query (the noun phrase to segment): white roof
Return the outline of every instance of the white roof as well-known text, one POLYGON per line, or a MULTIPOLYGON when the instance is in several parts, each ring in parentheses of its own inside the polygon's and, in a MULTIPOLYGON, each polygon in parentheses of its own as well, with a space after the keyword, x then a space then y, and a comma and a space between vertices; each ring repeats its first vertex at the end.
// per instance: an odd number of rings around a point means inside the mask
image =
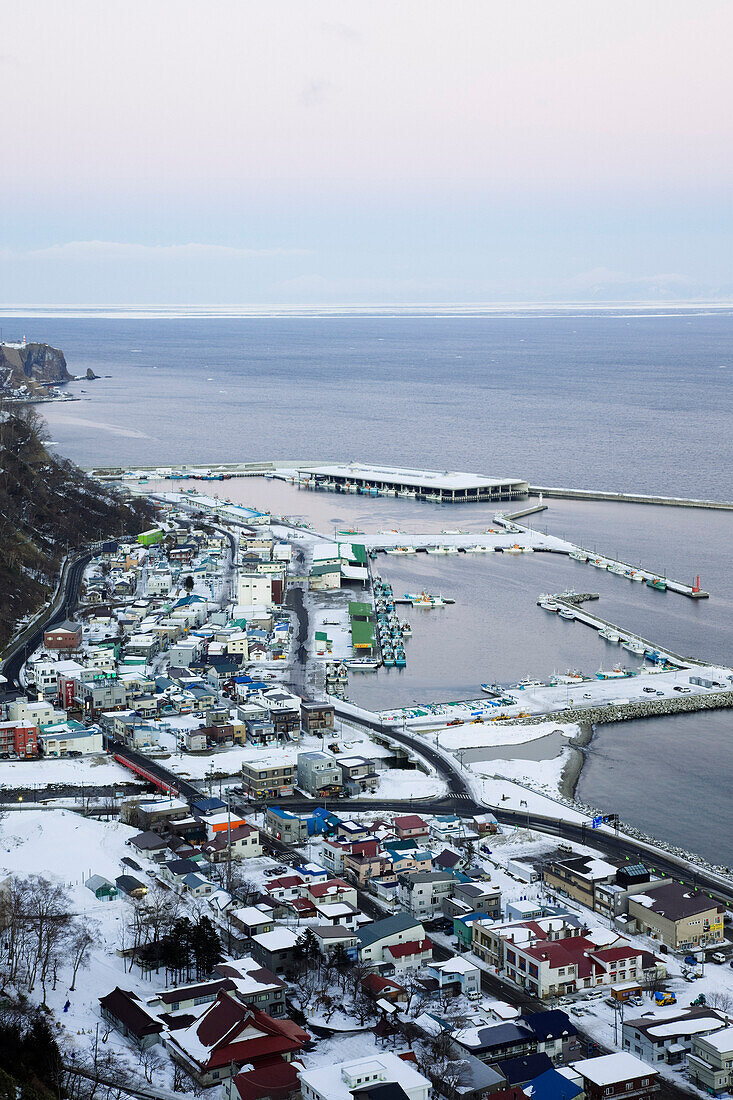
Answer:
POLYGON ((467 489, 491 487, 512 484, 526 484, 520 479, 509 477, 504 478, 486 477, 465 472, 445 471, 441 472, 359 464, 345 465, 336 465, 309 467, 304 473, 330 477, 349 477, 359 480, 371 480, 396 484, 408 484, 428 489, 467 489))
POLYGON ((733 1050, 733 1026, 718 1031, 711 1035, 705 1037, 705 1042, 719 1053, 726 1053, 733 1050))
POLYGON ((354 1081, 357 1077, 368 1078, 370 1082, 381 1083, 387 1082, 399 1084, 410 1096, 413 1090, 429 1086, 429 1081, 410 1063, 403 1060, 392 1052, 380 1051, 372 1056, 354 1061, 318 1066, 312 1069, 300 1071, 301 1081, 306 1083, 325 1100, 341 1100, 348 1094, 347 1081, 354 1081))
POLYGON ((478 967, 462 957, 456 957, 439 963, 432 963, 433 969, 441 971, 445 973, 452 973, 465 974, 479 971, 478 967))
POLYGON ((619 1052, 595 1058, 583 1060, 573 1063, 573 1067, 585 1078, 599 1086, 608 1086, 633 1079, 657 1075, 657 1071, 635 1056, 625 1052, 619 1052))
MULTIPOLYGON (((648 1035, 662 1038, 680 1035, 690 1035, 702 1032, 721 1029, 724 1021, 714 1015, 689 1019, 683 1019, 657 1025, 648 1029, 648 1035)), ((725 1029, 731 1031, 733 1029, 725 1029)))
POLYGON ((281 950, 287 950, 294 947, 299 941, 301 937, 290 929, 280 926, 267 933, 263 933, 253 936, 252 939, 264 949, 269 952, 281 950))

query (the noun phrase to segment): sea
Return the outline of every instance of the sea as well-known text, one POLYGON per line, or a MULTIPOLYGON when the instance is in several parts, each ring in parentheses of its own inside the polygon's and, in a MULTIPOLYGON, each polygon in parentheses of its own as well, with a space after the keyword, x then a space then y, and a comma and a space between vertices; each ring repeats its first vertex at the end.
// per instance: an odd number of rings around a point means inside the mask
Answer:
MULTIPOLYGON (((71 374, 99 374, 66 387, 79 400, 41 406, 54 449, 86 467, 263 460, 356 461, 524 478, 535 484, 733 501, 733 310, 728 308, 404 309, 264 310, 209 309, 125 310, 39 308, 0 315, 3 338, 48 342, 64 351, 71 374)), ((383 670, 352 690, 365 705, 391 707, 429 699, 476 697, 481 682, 548 676, 575 666, 592 673, 622 656, 589 631, 538 610, 537 594, 567 586, 600 592, 599 614, 677 651, 733 666, 733 513, 642 505, 548 500, 549 509, 529 520, 540 528, 689 582, 699 574, 710 600, 693 601, 543 555, 380 559, 379 567, 399 591, 424 587, 456 598, 435 624, 414 625, 406 671, 383 670)), ((577 795, 643 829, 724 864, 733 865, 733 715, 721 712, 601 726, 588 749, 577 795)), ((236 482, 237 497, 291 515, 301 515, 327 534, 342 527, 436 531, 450 527, 485 529, 492 517, 485 505, 447 506, 306 492, 281 483, 258 479, 236 482)))

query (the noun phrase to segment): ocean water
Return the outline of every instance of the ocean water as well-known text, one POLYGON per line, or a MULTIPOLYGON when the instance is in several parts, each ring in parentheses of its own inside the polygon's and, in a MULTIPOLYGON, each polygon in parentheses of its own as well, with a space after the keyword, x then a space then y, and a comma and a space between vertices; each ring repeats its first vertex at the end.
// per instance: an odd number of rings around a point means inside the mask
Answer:
POLYGON ((83 374, 89 366, 107 379, 71 386, 81 401, 47 410, 53 438, 67 455, 84 464, 284 458, 375 461, 525 477, 535 483, 635 490, 686 496, 733 497, 733 313, 729 310, 653 312, 620 311, 446 315, 418 314, 207 317, 71 316, 63 312, 31 318, 5 316, 1 322, 6 339, 22 335, 48 342, 64 350, 72 373, 83 374))
MULTIPOLYGON (((716 309, 657 311, 379 311, 193 316, 51 311, 0 320, 5 338, 47 341, 64 350, 72 374, 93 370, 106 378, 69 385, 80 400, 43 408, 56 449, 84 466, 277 459, 376 461, 436 469, 454 468, 551 484, 733 500, 733 312, 716 309)), ((591 632, 542 613, 534 604, 539 592, 569 585, 601 592, 602 614, 682 652, 733 665, 733 579, 730 568, 733 514, 643 506, 551 501, 549 510, 531 519, 538 526, 688 581, 699 573, 712 599, 698 602, 634 585, 575 563, 533 555, 526 558, 482 557, 380 559, 379 568, 400 591, 425 586, 456 597, 456 605, 415 620, 406 671, 384 670, 353 689, 363 703, 385 706, 475 694, 482 680, 508 681, 578 667, 589 672, 623 657, 591 632)), ((649 831, 732 865, 733 720, 727 711, 603 727, 593 741, 579 785, 579 795, 649 831)), ((327 534, 338 527, 423 529, 487 526, 491 511, 480 506, 442 507, 414 502, 299 492, 291 486, 259 479, 226 483, 220 492, 287 513, 304 515, 327 534)))

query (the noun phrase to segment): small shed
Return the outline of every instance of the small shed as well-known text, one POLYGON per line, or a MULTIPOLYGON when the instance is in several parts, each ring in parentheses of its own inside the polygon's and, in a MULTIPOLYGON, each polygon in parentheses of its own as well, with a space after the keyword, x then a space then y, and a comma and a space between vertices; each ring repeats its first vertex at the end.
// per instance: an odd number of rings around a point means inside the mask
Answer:
POLYGON ((83 883, 95 896, 99 901, 112 901, 116 899, 118 895, 117 887, 111 882, 102 876, 94 874, 83 883))
POLYGON ((145 896, 148 891, 147 885, 132 875, 128 874, 122 874, 115 879, 115 884, 119 893, 123 894, 134 899, 139 899, 145 896))

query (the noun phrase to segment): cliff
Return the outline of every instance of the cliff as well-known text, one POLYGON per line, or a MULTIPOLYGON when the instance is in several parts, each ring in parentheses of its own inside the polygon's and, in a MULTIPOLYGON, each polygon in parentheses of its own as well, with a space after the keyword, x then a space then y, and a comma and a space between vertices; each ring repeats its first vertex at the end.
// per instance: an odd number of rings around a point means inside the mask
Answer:
POLYGON ((46 344, 36 343, 21 344, 0 344, 0 397, 36 397, 48 394, 52 385, 69 381, 73 377, 68 371, 65 357, 61 351, 46 344))
POLYGON ((120 496, 91 479, 71 463, 51 455, 40 440, 40 428, 43 422, 30 407, 21 414, 0 418, 0 651, 13 634, 18 619, 38 611, 53 590, 66 551, 115 534, 140 532, 153 524, 155 511, 146 500, 124 501, 120 496))

